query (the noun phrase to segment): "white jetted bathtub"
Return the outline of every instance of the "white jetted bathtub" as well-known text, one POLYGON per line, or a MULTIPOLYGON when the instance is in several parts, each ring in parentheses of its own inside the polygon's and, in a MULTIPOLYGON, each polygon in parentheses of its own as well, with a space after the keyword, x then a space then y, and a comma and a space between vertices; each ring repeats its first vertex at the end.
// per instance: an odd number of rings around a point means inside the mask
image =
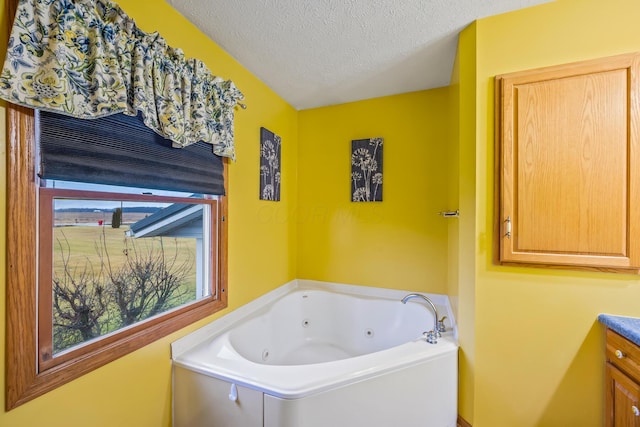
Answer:
POLYGON ((197 426, 228 427, 326 427, 356 426, 377 427, 455 427, 457 415, 457 331, 447 295, 424 294, 434 303, 440 317, 445 316, 446 330, 434 345, 427 342, 422 333, 434 329, 434 317, 431 306, 421 298, 413 298, 404 305, 400 300, 411 292, 301 280, 297 280, 283 286, 188 335, 172 344, 173 376, 173 418, 175 427, 197 426))

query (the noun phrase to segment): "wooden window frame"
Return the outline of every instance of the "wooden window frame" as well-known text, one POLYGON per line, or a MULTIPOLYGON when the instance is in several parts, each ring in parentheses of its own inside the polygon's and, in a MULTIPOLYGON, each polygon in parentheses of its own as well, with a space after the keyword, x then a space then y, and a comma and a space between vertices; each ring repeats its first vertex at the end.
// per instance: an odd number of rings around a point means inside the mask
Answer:
POLYGON ((217 233, 218 203, 217 199, 196 199, 184 197, 175 197, 118 193, 112 193, 39 187, 39 224, 38 299, 38 371, 45 371, 55 366, 82 356, 93 353, 101 348, 145 329, 156 323, 172 319, 209 302, 209 298, 217 299, 219 291, 217 284, 217 262, 211 262, 211 268, 205 280, 208 288, 208 296, 190 302, 183 306, 133 324, 92 340, 88 343, 82 343, 53 356, 53 298, 52 281, 54 244, 52 231, 54 226, 53 203, 56 198, 99 200, 115 200, 141 202, 158 202, 207 205, 211 223, 208 240, 210 246, 206 249, 212 256, 211 261, 217 259, 217 233))
MULTIPOLYGON (((132 334, 117 340, 101 340, 97 346, 88 346, 78 356, 44 370, 38 370, 37 315, 38 288, 37 284, 38 240, 38 198, 39 184, 36 172, 35 118, 33 110, 7 103, 7 231, 6 246, 7 252, 6 279, 6 410, 10 410, 131 352, 227 307, 227 216, 228 196, 221 196, 218 200, 219 206, 217 228, 218 261, 217 289, 213 289, 212 296, 204 299, 199 303, 190 305, 188 310, 174 312, 132 329, 132 334)), ((228 180, 228 161, 224 159, 225 194, 228 180)))

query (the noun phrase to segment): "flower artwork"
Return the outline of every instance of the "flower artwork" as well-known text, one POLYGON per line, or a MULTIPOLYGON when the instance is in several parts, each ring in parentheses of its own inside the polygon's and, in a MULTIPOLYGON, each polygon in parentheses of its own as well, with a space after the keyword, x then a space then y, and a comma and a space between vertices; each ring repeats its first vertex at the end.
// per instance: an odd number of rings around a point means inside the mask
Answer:
POLYGON ((351 168, 351 193, 353 202, 365 202, 382 201, 382 182, 383 138, 369 138, 371 139, 352 140, 351 168))
POLYGON ((262 127, 260 131, 260 200, 280 201, 280 188, 281 174, 280 170, 281 156, 281 137, 275 134, 267 129, 262 127))

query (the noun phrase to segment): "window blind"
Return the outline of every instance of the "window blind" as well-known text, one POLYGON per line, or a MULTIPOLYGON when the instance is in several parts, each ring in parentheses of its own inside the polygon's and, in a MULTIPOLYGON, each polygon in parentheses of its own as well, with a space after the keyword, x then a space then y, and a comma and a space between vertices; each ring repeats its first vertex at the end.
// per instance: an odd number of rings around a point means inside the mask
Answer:
POLYGON ((37 111, 36 120, 40 161, 38 174, 41 178, 167 190, 219 195, 224 195, 223 163, 221 158, 213 153, 210 144, 199 142, 184 148, 172 148, 172 143, 145 126, 140 116, 136 117, 118 114, 96 119, 80 119, 44 111, 37 111))

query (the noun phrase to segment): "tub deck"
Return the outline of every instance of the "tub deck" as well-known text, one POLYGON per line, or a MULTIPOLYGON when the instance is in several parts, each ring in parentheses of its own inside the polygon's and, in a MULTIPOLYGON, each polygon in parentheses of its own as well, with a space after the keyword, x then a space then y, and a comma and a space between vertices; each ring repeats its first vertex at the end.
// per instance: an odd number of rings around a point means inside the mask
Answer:
POLYGON ((430 344, 421 338, 384 351, 330 362, 299 365, 269 365, 252 362, 247 360, 237 353, 229 343, 227 332, 211 342, 202 344, 172 362, 176 365, 209 376, 261 391, 280 398, 287 399, 301 398, 340 387, 346 384, 391 372, 428 359, 433 360, 444 357, 457 357, 458 345, 452 336, 444 335, 436 345, 430 344))

